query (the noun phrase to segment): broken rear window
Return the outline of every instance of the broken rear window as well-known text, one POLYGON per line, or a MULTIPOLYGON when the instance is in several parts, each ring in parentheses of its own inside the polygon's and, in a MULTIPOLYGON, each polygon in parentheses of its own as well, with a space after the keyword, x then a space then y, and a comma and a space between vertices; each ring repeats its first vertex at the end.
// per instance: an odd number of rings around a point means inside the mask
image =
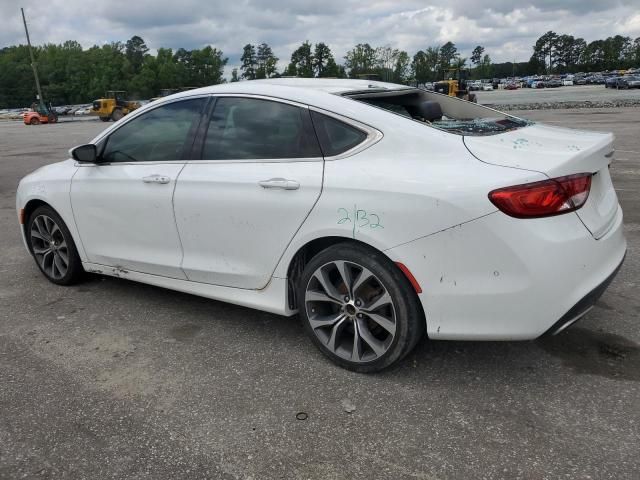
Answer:
POLYGON ((463 101, 457 98, 419 89, 410 89, 395 91, 360 92, 347 95, 351 98, 427 124, 433 127, 455 134, 471 136, 493 135, 518 129, 533 123, 528 121, 507 115, 477 104, 463 101))

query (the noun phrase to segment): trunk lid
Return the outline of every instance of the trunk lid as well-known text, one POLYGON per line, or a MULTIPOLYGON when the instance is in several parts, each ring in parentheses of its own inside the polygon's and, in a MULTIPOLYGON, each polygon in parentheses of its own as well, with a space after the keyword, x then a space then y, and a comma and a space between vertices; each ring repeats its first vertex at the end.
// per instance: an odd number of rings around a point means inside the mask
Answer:
POLYGON ((515 130, 492 136, 465 136, 464 141, 466 146, 473 155, 481 161, 495 165, 541 172, 551 178, 586 172, 594 174, 588 200, 576 213, 595 238, 599 238, 606 234, 614 223, 618 206, 618 200, 612 184, 608 168, 613 156, 613 134, 576 130, 539 124, 534 124, 515 130))

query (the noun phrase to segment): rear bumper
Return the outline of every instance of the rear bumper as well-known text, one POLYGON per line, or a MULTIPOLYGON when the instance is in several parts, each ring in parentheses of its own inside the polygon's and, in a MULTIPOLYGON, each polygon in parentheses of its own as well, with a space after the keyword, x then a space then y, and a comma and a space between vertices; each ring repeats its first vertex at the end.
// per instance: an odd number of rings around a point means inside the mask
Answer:
POLYGON ((626 255, 610 276, 606 278, 602 283, 592 290, 579 301, 567 312, 550 328, 541 336, 556 335, 572 325, 579 320, 594 307, 595 304, 605 291, 618 273, 624 262, 626 255))
POLYGON ((416 278, 423 291, 419 296, 427 318, 427 332, 430 338, 448 340, 525 340, 534 339, 558 326, 559 318, 565 323, 581 316, 592 297, 601 295, 626 254, 626 241, 623 234, 622 211, 618 206, 615 222, 604 236, 596 241, 575 213, 540 219, 518 220, 497 212, 473 221, 386 251, 392 260, 404 263, 416 278))

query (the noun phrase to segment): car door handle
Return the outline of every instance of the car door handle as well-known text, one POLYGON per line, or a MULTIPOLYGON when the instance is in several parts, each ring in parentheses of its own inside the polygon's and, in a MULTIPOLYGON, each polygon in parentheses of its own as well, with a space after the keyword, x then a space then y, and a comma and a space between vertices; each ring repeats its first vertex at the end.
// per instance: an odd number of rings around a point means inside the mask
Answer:
POLYGON ((280 178, 272 178, 267 180, 263 180, 258 182, 260 186, 266 189, 275 189, 294 190, 299 189, 300 185, 297 181, 280 178))
POLYGON ((166 184, 170 183, 171 179, 167 176, 157 175, 149 175, 151 176, 146 176, 142 178, 143 182, 146 183, 153 183, 166 184))

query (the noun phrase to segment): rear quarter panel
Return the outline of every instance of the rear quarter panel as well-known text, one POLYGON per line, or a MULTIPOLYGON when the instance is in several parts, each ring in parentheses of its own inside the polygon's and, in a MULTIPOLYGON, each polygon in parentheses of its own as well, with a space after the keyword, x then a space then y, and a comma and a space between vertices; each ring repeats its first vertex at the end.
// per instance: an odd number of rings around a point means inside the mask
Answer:
POLYGON ((290 259, 305 244, 317 238, 335 236, 358 240, 382 251, 489 214, 497 210, 487 198, 488 191, 501 186, 545 179, 539 172, 495 166, 480 162, 471 155, 463 144, 462 137, 439 131, 396 115, 389 114, 391 118, 388 125, 382 129, 383 137, 378 143, 351 157, 326 161, 322 194, 317 204, 290 244, 274 273, 276 277, 285 278, 290 259))

